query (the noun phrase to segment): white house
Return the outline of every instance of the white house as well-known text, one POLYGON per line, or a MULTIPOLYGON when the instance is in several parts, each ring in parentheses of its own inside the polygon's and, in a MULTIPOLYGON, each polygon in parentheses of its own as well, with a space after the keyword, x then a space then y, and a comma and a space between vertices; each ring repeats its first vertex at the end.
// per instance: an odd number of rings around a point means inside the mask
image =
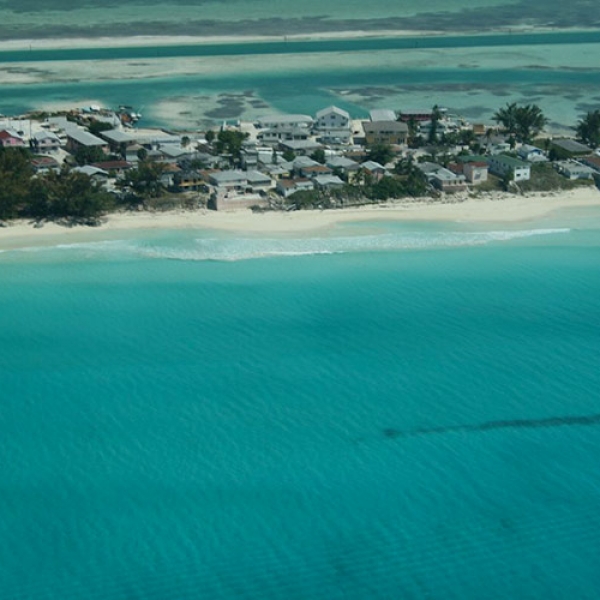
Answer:
POLYGON ((317 112, 315 126, 319 131, 342 129, 350 129, 350 116, 348 112, 335 106, 330 106, 317 112))
POLYGON ((463 172, 469 182, 475 185, 485 182, 488 178, 488 170, 489 168, 487 162, 477 161, 468 162, 463 165, 463 172))
POLYGON ((310 128, 313 123, 312 117, 300 114, 284 114, 282 115, 271 115, 260 118, 257 121, 257 125, 262 128, 274 129, 278 129, 282 128, 286 129, 293 128, 310 128))
POLYGON ((41 153, 51 153, 56 152, 60 149, 61 142, 60 138, 53 132, 43 130, 35 133, 32 140, 35 151, 41 153))
POLYGON ((522 181, 526 181, 530 179, 530 164, 509 156, 501 154, 489 157, 489 168, 492 173, 501 177, 505 176, 508 173, 512 173, 514 182, 522 181))
POLYGON ((541 162, 548 161, 544 153, 541 149, 531 145, 524 144, 516 151, 519 158, 525 161, 532 162, 541 162))

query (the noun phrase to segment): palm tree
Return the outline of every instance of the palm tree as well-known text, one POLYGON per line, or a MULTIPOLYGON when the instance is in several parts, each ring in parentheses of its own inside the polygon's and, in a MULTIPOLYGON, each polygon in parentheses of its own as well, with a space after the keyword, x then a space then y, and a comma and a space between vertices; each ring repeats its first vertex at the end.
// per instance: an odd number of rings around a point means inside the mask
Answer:
POLYGON ((496 122, 502 125, 506 132, 515 136, 519 141, 528 142, 540 132, 548 122, 539 106, 532 104, 520 106, 515 103, 508 103, 505 108, 498 109, 493 118, 496 122))
POLYGON ((594 148, 600 146, 600 110, 593 111, 589 111, 584 118, 579 121, 576 129, 578 138, 583 142, 594 148))
POLYGON ((548 122, 539 106, 533 104, 517 108, 517 137, 523 142, 529 142, 539 133, 540 133, 548 122))
POLYGON ((509 133, 512 134, 516 133, 517 121, 517 112, 518 108, 516 103, 507 103, 506 107, 498 110, 493 116, 493 120, 502 125, 505 130, 509 133))

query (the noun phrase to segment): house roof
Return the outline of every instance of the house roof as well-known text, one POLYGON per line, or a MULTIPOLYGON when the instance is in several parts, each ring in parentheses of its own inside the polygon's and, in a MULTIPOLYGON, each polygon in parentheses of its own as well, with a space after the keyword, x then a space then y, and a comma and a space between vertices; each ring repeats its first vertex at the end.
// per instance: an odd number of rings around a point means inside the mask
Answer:
POLYGON ((523 168, 530 167, 530 163, 521 160, 507 155, 500 154, 495 156, 490 157, 490 161, 495 161, 503 164, 513 168, 523 168))
POLYGON ((348 112, 344 110, 332 105, 317 112, 316 114, 317 120, 331 113, 335 113, 336 114, 344 117, 350 120, 350 116, 348 112))
POLYGON ((408 133, 408 126, 406 123, 393 120, 389 120, 385 121, 381 120, 382 121, 370 122, 365 122, 363 126, 365 133, 408 133))
POLYGON ((385 172, 385 167, 379 163, 374 161, 369 160, 361 164, 361 168, 363 168, 371 171, 378 170, 384 170, 385 172))
POLYGON ((397 117, 395 111, 388 109, 374 109, 370 111, 370 118, 371 122, 388 121, 395 121, 397 117))
POLYGON ((66 132, 67 136, 83 146, 106 146, 106 141, 101 139, 90 133, 86 131, 81 130, 74 127, 70 127, 66 132))
POLYGON ((311 116, 300 114, 275 114, 259 118, 257 121, 260 126, 267 126, 274 123, 283 124, 305 123, 309 126, 313 121, 311 116))
POLYGON ((552 139, 552 145, 557 146, 569 152, 576 153, 584 153, 591 152, 591 148, 574 140, 570 139, 552 139))

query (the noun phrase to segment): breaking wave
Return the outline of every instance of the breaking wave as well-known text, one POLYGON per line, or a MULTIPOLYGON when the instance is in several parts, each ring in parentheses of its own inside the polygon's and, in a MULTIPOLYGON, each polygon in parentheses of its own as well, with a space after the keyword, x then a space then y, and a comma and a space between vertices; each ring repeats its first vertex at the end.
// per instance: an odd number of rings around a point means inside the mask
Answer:
POLYGON ((37 247, 21 248, 19 252, 64 251, 76 252, 79 257, 90 258, 109 255, 120 258, 141 258, 192 261, 234 261, 273 257, 340 254, 345 253, 375 252, 480 246, 488 244, 532 237, 567 233, 572 230, 566 228, 483 231, 475 232, 417 232, 399 232, 363 235, 316 237, 245 238, 223 237, 200 238, 171 236, 160 240, 136 239, 61 244, 51 247, 37 247))

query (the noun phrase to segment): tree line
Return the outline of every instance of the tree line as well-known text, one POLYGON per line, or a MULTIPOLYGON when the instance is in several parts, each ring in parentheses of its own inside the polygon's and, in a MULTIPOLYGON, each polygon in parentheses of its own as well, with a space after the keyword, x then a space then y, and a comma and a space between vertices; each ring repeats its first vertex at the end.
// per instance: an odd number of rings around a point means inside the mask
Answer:
POLYGON ((38 220, 63 220, 75 223, 95 223, 103 215, 114 207, 114 197, 86 175, 65 168, 58 172, 53 171, 43 174, 36 174, 30 162, 30 155, 27 150, 19 148, 5 148, 0 146, 0 222, 17 218, 30 218, 38 220))

